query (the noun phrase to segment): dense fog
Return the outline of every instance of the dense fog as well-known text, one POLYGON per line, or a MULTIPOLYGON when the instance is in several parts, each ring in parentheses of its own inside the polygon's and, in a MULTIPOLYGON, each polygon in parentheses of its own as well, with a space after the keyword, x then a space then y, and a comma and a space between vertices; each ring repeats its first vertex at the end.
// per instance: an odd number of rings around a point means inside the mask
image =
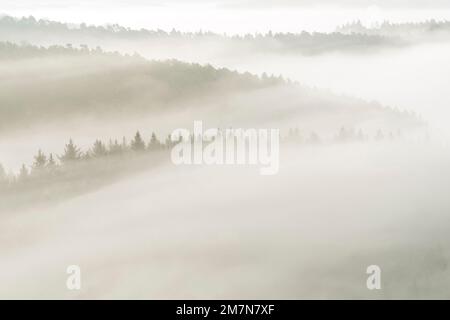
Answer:
POLYGON ((450 152, 448 145, 449 65, 448 22, 434 23, 384 25, 371 28, 354 23, 328 33, 296 30, 259 34, 247 29, 234 36, 186 30, 136 30, 117 25, 106 27, 69 24, 36 19, 3 17, 0 21, 0 279, 0 298, 58 298, 215 299, 382 298, 387 299, 448 298, 450 252, 448 247, 450 152), (194 121, 203 121, 204 128, 271 128, 281 130, 279 174, 262 177, 256 165, 174 165, 170 152, 178 142, 168 137, 177 128, 193 129, 194 121), (366 289, 366 267, 375 264, 383 269, 382 291, 366 289), (82 270, 82 290, 72 292, 66 288, 67 265, 79 265, 82 270))
POLYGON ((1 160, 4 166, 16 171, 24 163, 29 164, 38 148, 48 153, 59 154, 65 143, 72 138, 85 149, 98 138, 103 140, 129 138, 139 129, 148 140, 154 131, 163 139, 173 130, 180 127, 191 127, 194 120, 202 120, 210 127, 226 128, 231 127, 278 127, 286 135, 291 128, 298 128, 308 133, 312 132, 329 137, 339 133, 340 128, 356 131, 363 130, 374 137, 379 129, 386 133, 427 134, 427 121, 408 111, 385 107, 377 102, 335 95, 328 91, 300 85, 279 77, 264 75, 260 77, 247 73, 173 61, 150 62, 138 56, 131 57, 85 49, 81 50, 61 47, 41 48, 8 44, 0 47, 2 56, 1 77, 4 84, 0 90, 0 95, 4 104, 0 106, 1 160))
POLYGON ((136 52, 149 59, 176 59, 257 74, 281 75, 306 85, 330 90, 338 94, 343 94, 381 103, 392 107, 416 112, 432 123, 437 136, 448 137, 445 120, 449 96, 445 87, 447 59, 450 49, 447 43, 450 38, 448 22, 427 22, 420 24, 396 24, 382 25, 377 29, 364 28, 360 30, 351 24, 341 31, 350 30, 343 35, 339 33, 297 33, 249 34, 231 37, 207 32, 199 33, 184 33, 180 31, 167 32, 160 30, 134 30, 120 26, 99 27, 87 26, 71 29, 65 24, 31 19, 15 20, 7 17, 2 19, 5 31, 0 32, 2 40, 19 42, 23 41, 46 46, 53 44, 95 47, 99 45, 106 50, 132 54, 136 52))
POLYGON ((216 167, 175 167, 170 164, 125 178, 100 189, 51 206, 42 205, 2 215, 2 271, 0 279, 3 284, 0 294, 5 297, 68 298, 330 298, 448 298, 448 217, 449 203, 447 193, 450 172, 448 150, 423 144, 381 143, 377 145, 349 145, 330 147, 290 147, 283 150, 279 175, 269 177, 258 176, 256 168, 216 167), (75 263, 82 267, 84 291, 71 293, 64 287, 65 267, 75 263), (373 263, 383 267, 383 291, 368 291, 365 286, 365 268, 373 263))

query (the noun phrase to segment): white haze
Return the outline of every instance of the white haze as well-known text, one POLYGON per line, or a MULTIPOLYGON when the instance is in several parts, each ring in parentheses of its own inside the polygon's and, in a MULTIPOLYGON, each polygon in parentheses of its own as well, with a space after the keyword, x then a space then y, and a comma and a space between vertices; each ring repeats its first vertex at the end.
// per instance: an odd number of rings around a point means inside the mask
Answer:
MULTIPOLYGON (((445 86, 450 80, 449 64, 450 46, 445 40, 429 43, 416 44, 402 47, 376 47, 366 52, 337 50, 333 52, 324 52, 309 55, 287 52, 279 54, 242 47, 237 48, 231 43, 223 43, 213 40, 196 41, 196 45, 190 45, 186 40, 182 41, 165 37, 160 40, 120 40, 112 38, 81 38, 62 39, 57 36, 48 35, 45 39, 37 39, 23 38, 30 42, 48 46, 55 41, 64 46, 68 41, 76 46, 85 43, 94 48, 97 41, 105 50, 131 53, 137 52, 149 59, 176 59, 204 64, 211 64, 216 67, 225 67, 244 72, 248 71, 257 74, 265 72, 269 74, 282 75, 306 85, 330 90, 335 93, 358 97, 368 101, 374 101, 404 110, 415 111, 431 124, 431 128, 440 139, 448 139, 450 135, 447 122, 450 112, 448 106, 450 102, 450 93, 445 86)), ((5 36, 9 41, 15 36, 5 36)), ((249 28, 242 32, 252 32, 249 28)))
POLYGON ((233 53, 233 48, 214 44, 206 48, 202 47, 198 50, 192 47, 185 50, 178 51, 170 45, 163 43, 160 48, 156 45, 137 44, 134 49, 151 59, 159 59, 167 57, 205 64, 209 63, 217 67, 226 67, 243 72, 248 71, 257 74, 267 73, 287 77, 308 86, 327 89, 334 93, 361 98, 367 101, 377 101, 383 104, 405 110, 410 110, 419 114, 429 123, 437 138, 445 140, 450 139, 450 130, 447 122, 450 117, 450 91, 446 89, 450 79, 450 44, 439 42, 428 44, 419 44, 402 48, 394 48, 376 49, 372 52, 362 53, 340 52, 324 53, 316 55, 286 54, 276 54, 251 51, 244 53, 233 53))
MULTIPOLYGON (((362 54, 330 53, 309 56, 254 53, 234 55, 220 47, 210 48, 210 52, 162 50, 156 53, 144 44, 117 44, 118 50, 136 51, 149 58, 176 58, 257 73, 281 74, 303 83, 420 113, 431 124, 432 142, 370 142, 357 144, 306 146, 283 146, 279 176, 261 177, 257 168, 223 167, 173 167, 167 157, 164 165, 121 177, 74 196, 22 209, 1 211, 0 219, 0 298, 170 298, 203 299, 226 298, 241 299, 346 298, 449 298, 450 273, 449 224, 450 150, 435 140, 449 137, 448 121, 449 117, 450 47, 446 44, 429 44, 362 54), (366 266, 379 264, 383 271, 383 291, 366 290, 366 266), (72 293, 66 289, 66 267, 74 263, 82 268, 82 291, 72 293)), ((14 15, 31 14, 63 21, 97 23, 117 22, 134 27, 192 30, 205 29, 221 32, 239 33, 261 31, 333 30, 336 25, 368 15, 365 22, 386 18, 396 21, 449 18, 447 9, 410 10, 345 7, 336 12, 321 8, 254 8, 232 9, 201 5, 203 10, 174 3, 165 7, 121 7, 81 9, 73 4, 30 7, 16 5, 8 1, 2 11, 14 15)), ((153 129, 164 135, 178 126, 191 127, 192 121, 206 119, 211 127, 230 123, 260 126, 288 126, 298 123, 309 129, 316 126, 300 118, 276 119, 274 100, 285 106, 292 98, 275 90, 234 97, 230 102, 266 101, 257 117, 253 111, 243 115, 236 111, 227 113, 213 107, 229 101, 212 103, 180 105, 182 111, 160 112, 142 118, 138 115, 103 122, 87 118, 15 128, 0 138, 0 160, 15 171, 23 163, 30 164, 36 149, 59 153, 70 136, 85 149, 96 139, 131 137, 138 128, 147 139, 153 129)), ((342 124, 325 121, 321 125, 335 129, 342 124)), ((12 65, 3 65, 1 70, 17 71, 12 65)), ((70 72, 85 72, 74 65, 70 72)), ((42 68, 41 61, 31 67, 42 68)))
MULTIPOLYGON (((373 137, 379 128, 387 133, 408 130, 401 121, 395 120, 389 112, 376 114, 367 109, 372 106, 363 101, 347 99, 333 95, 326 91, 285 85, 248 90, 228 88, 232 83, 216 83, 206 91, 200 91, 192 99, 187 95, 168 105, 161 104, 160 93, 170 95, 175 92, 163 82, 153 78, 150 73, 134 75, 134 68, 148 68, 147 64, 139 60, 125 60, 120 57, 88 56, 46 57, 9 61, 0 66, 1 77, 7 90, 0 91, 4 99, 18 103, 15 108, 28 108, 29 104, 35 105, 33 109, 43 108, 41 112, 35 112, 33 117, 9 119, 11 123, 0 135, 0 161, 7 169, 17 172, 23 164, 31 165, 38 149, 48 154, 59 155, 63 153, 64 147, 70 138, 86 152, 97 138, 107 143, 110 139, 121 141, 125 136, 129 141, 138 129, 148 142, 153 131, 163 140, 176 128, 191 128, 194 120, 203 120, 208 127, 229 128, 267 127, 280 128, 285 136, 289 128, 299 127, 306 134, 315 132, 328 138, 336 135, 342 126, 355 130, 362 129, 373 137), (125 82, 123 86, 111 87, 110 79, 125 82), (24 91, 28 91, 23 103, 16 96, 24 91), (66 116, 57 111, 66 106, 66 116), (95 93, 88 89, 89 85, 95 85, 95 93), (84 108, 85 112, 77 112, 77 108, 84 108), (88 81, 95 76, 96 82, 88 81)), ((201 72, 206 72, 204 68, 198 67, 201 72)))
POLYGON ((405 110, 412 110, 420 114, 429 123, 437 138, 448 140, 450 136, 450 130, 448 123, 450 116, 450 92, 447 85, 450 81, 450 44, 434 44, 422 45, 395 50, 389 50, 361 55, 337 53, 306 57, 292 56, 255 55, 247 60, 241 58, 222 64, 235 66, 239 70, 247 70, 258 73, 265 72, 285 75, 302 83, 321 88, 327 88, 336 93, 360 97, 368 101, 375 100, 387 105, 405 110))
POLYGON ((163 45, 155 51, 153 46, 149 47, 144 44, 136 45, 135 49, 148 58, 159 58, 166 56, 187 61, 198 62, 203 64, 210 63, 218 67, 227 67, 243 72, 247 71, 258 74, 266 73, 285 76, 306 85, 329 90, 334 93, 357 97, 369 101, 377 101, 383 104, 401 109, 414 111, 421 115, 429 123, 437 138, 446 140, 450 139, 450 130, 447 122, 450 117, 450 92, 447 88, 450 78, 450 44, 442 42, 427 44, 419 44, 402 48, 395 48, 375 49, 371 52, 363 53, 340 52, 324 53, 316 55, 288 54, 278 54, 250 51, 246 53, 234 54, 232 48, 218 45, 207 47, 208 50, 191 48, 187 50, 178 52, 169 45, 163 45))
POLYGON ((447 195, 450 180, 449 151, 428 145, 388 144, 283 149, 279 176, 261 177, 257 168, 215 167, 176 167, 169 165, 126 179, 95 192, 49 207, 44 206, 2 217, 0 296, 12 298, 122 298, 155 299, 168 298, 199 299, 388 298, 448 298, 449 273, 448 228, 450 204, 447 195), (83 271, 83 291, 71 292, 65 288, 65 267, 72 264, 80 265, 83 271), (365 287, 366 267, 372 264, 380 265, 383 271, 383 291, 369 291, 365 287))
POLYGON ((43 3, 29 0, 23 1, 2 1, 1 13, 17 16, 24 16, 33 15, 38 18, 43 18, 77 24, 84 23, 100 25, 117 23, 138 29, 142 28, 153 29, 193 31, 205 30, 220 33, 236 34, 260 32, 265 33, 270 30, 278 32, 299 32, 303 30, 325 32, 332 32, 337 26, 351 21, 360 20, 367 26, 387 20, 394 22, 400 22, 421 21, 430 19, 443 20, 450 19, 450 9, 447 2, 429 4, 429 1, 418 1, 421 5, 413 6, 409 1, 406 7, 404 3, 398 6, 392 5, 392 1, 379 1, 375 3, 371 1, 339 4, 334 1, 289 1, 285 2, 275 1, 183 1, 116 1, 112 3, 108 1, 51 1, 43 3))

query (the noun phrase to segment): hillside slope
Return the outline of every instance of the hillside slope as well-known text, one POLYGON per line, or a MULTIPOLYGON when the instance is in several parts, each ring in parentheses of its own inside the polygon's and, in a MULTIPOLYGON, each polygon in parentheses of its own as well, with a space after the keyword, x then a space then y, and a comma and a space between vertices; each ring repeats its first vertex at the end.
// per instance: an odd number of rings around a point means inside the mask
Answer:
POLYGON ((331 131, 342 126, 355 127, 372 123, 392 129, 418 125, 417 119, 409 114, 382 107, 376 103, 369 103, 353 98, 332 95, 331 93, 304 87, 278 77, 264 75, 260 77, 247 73, 243 74, 228 70, 174 61, 148 61, 138 56, 124 56, 117 53, 106 53, 99 49, 94 50, 55 46, 47 48, 0 43, 0 109, 0 131, 16 126, 80 118, 100 119, 104 121, 137 117, 173 112, 184 112, 186 121, 192 121, 194 116, 213 121, 215 125, 251 125, 284 121, 301 121, 306 126, 313 123, 318 131, 332 125, 331 131))

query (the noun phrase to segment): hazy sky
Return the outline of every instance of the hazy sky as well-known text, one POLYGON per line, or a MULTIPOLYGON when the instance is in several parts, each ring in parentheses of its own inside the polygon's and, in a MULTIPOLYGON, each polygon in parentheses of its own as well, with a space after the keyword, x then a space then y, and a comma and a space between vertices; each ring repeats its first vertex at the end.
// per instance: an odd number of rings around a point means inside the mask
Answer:
POLYGON ((117 0, 113 1, 99 0, 46 0, 1 0, 0 12, 16 16, 31 15, 38 17, 77 23, 82 22, 93 24, 117 23, 134 28, 159 28, 167 30, 174 28, 187 31, 208 30, 231 33, 278 31, 297 31, 301 30, 316 31, 332 31, 337 25, 359 19, 369 26, 374 22, 388 19, 395 22, 408 21, 419 21, 432 18, 440 20, 450 18, 450 0, 291 0, 146 0, 117 0))

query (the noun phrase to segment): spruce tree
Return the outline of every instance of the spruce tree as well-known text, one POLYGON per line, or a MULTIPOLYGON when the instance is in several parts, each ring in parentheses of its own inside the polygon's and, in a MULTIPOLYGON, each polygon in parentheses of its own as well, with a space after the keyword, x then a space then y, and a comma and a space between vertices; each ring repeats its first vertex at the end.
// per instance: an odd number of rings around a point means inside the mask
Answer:
POLYGON ((18 179, 21 183, 22 182, 27 180, 29 176, 29 172, 24 163, 21 168, 18 176, 18 179))
POLYGON ((143 140, 139 131, 138 130, 134 138, 131 143, 131 149, 135 151, 141 151, 145 150, 145 143, 143 140))
POLYGON ((91 157, 97 157, 95 158, 103 157, 107 155, 107 150, 104 144, 100 140, 96 140, 92 149, 91 155, 93 156, 91 157))
POLYGON ((2 165, 1 163, 0 165, 0 187, 6 185, 7 181, 7 174, 3 166, 2 165))
POLYGON ((34 157, 33 170, 39 171, 45 168, 47 163, 47 158, 45 154, 40 150, 39 150, 37 155, 34 157))
POLYGON ((87 161, 93 158, 93 156, 92 156, 90 151, 89 150, 83 153, 81 153, 80 158, 81 160, 86 161, 87 161))
POLYGON ((56 167, 57 165, 55 161, 52 153, 50 153, 47 163, 47 166, 46 166, 49 171, 53 171, 56 167))
POLYGON ((149 144, 148 147, 149 150, 158 150, 160 148, 161 144, 157 137, 155 133, 153 132, 151 136, 151 139, 149 144))
POLYGON ((74 144, 72 139, 70 139, 68 144, 66 144, 64 154, 61 156, 59 158, 63 164, 68 164, 80 159, 81 158, 81 154, 80 149, 76 146, 74 144))
POLYGON ((171 137, 171 135, 169 134, 166 139, 165 141, 165 145, 164 147, 168 149, 174 146, 175 144, 176 143, 172 142, 171 137))
POLYGON ((109 142, 109 153, 113 155, 116 155, 121 153, 122 151, 122 146, 119 144, 117 139, 113 142, 111 139, 109 142))
POLYGON ((124 152, 128 151, 129 149, 128 143, 126 137, 123 137, 122 141, 121 150, 124 152))

